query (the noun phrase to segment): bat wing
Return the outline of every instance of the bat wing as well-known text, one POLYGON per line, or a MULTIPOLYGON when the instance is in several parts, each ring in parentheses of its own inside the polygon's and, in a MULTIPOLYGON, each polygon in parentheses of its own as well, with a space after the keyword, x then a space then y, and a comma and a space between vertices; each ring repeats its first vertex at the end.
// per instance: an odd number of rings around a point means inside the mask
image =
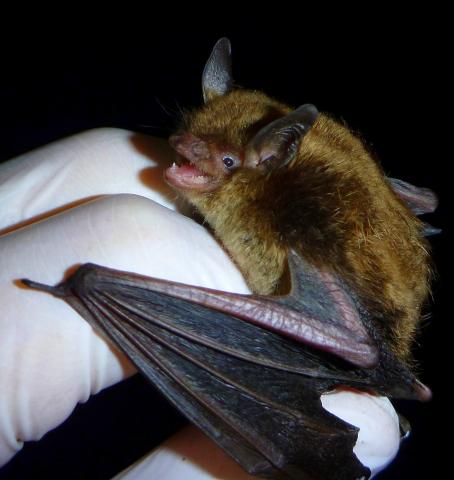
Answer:
MULTIPOLYGON (((93 265, 86 264, 64 283, 52 288, 25 280, 29 286, 42 289, 62 297, 88 321, 109 338, 127 355, 144 375, 191 421, 199 427, 249 472, 263 477, 289 479, 329 479, 334 471, 338 479, 368 477, 369 470, 361 465, 352 452, 357 438, 357 429, 325 411, 321 406, 320 395, 338 385, 349 385, 413 398, 420 385, 408 371, 385 349, 380 349, 377 365, 370 369, 360 369, 296 341, 225 311, 231 309, 232 295, 163 281, 93 265), (208 301, 219 307, 214 309, 203 304, 208 301)), ((291 258, 293 280, 296 285, 289 296, 276 299, 273 307, 271 297, 239 296, 242 301, 251 301, 256 309, 288 310, 290 317, 295 307, 294 297, 304 281, 310 289, 310 276, 315 273, 297 265, 301 260, 292 253, 291 258)), ((327 316, 324 310, 336 308, 328 305, 312 306, 307 297, 301 308, 300 321, 305 322, 307 317, 327 316)), ((337 283, 325 303, 337 298, 344 312, 343 327, 352 321, 344 295, 337 283)), ((320 288, 318 277, 312 287, 320 288)), ((246 303, 245 311, 252 308, 246 303)))
MULTIPOLYGON (((417 187, 399 179, 392 178, 388 178, 389 183, 395 192, 405 203, 410 210, 417 216, 429 213, 433 213, 436 209, 438 205, 438 199, 435 193, 430 189, 421 187, 417 187)), ((433 226, 426 222, 422 222, 422 232, 425 237, 441 234, 442 230, 433 226)))
POLYGON ((422 215, 428 213, 433 213, 436 209, 438 205, 438 200, 436 194, 430 189, 422 187, 417 187, 409 183, 402 180, 388 177, 388 180, 392 188, 397 194, 407 205, 411 209, 415 215, 422 215))

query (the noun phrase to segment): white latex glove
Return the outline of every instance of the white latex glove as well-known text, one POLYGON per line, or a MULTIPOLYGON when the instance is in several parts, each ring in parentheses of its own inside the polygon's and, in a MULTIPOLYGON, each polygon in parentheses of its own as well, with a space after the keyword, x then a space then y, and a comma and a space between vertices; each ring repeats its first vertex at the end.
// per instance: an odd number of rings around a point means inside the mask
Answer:
MULTIPOLYGON (((90 326, 62 301, 42 293, 20 288, 12 282, 25 276, 51 285, 61 280, 66 270, 78 263, 91 262, 147 275, 225 290, 247 293, 247 288, 240 274, 225 253, 206 231, 191 220, 167 208, 175 209, 175 196, 162 180, 162 170, 169 160, 165 142, 118 129, 98 129, 60 141, 0 165, 0 228, 5 234, 0 237, 0 413, 0 465, 6 463, 21 447, 24 441, 37 440, 68 417, 78 402, 85 402, 90 395, 134 373, 132 365, 92 330, 90 326)), ((194 428, 190 427, 161 446, 140 466, 124 474, 121 478, 174 479, 198 480, 212 478, 241 480, 249 477, 241 472, 238 466, 194 428)), ((362 462, 376 471, 389 463, 397 452, 399 444, 398 416, 386 398, 348 392, 339 392, 322 396, 324 407, 361 428, 355 452, 362 462)))

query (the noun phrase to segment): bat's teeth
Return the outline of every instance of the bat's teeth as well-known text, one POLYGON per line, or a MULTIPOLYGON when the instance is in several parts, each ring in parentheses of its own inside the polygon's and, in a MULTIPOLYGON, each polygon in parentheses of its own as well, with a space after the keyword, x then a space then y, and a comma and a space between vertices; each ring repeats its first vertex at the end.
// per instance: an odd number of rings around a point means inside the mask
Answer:
POLYGON ((209 177, 206 175, 198 175, 193 177, 193 181, 194 183, 198 183, 202 184, 203 183, 207 183, 209 177))

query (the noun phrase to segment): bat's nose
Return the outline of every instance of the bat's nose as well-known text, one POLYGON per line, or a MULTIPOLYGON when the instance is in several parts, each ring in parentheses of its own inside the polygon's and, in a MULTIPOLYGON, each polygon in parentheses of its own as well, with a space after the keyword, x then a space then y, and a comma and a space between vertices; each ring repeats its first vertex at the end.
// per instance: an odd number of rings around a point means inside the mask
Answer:
POLYGON ((179 144, 181 144, 184 134, 178 133, 171 135, 168 140, 170 146, 176 150, 179 144))
POLYGON ((196 161, 207 157, 209 154, 208 148, 206 142, 192 134, 187 132, 177 132, 169 137, 169 143, 172 148, 178 153, 184 157, 191 161, 196 161))

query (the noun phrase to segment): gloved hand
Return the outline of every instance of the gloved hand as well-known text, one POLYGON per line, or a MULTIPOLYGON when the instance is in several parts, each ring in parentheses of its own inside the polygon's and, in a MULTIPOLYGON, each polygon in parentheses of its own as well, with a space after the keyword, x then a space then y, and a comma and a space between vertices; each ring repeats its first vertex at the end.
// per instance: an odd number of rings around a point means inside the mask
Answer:
MULTIPOLYGON (((204 228, 175 211, 175 195, 162 181, 162 169, 170 162, 165 142, 129 132, 113 129, 98 129, 63 140, 30 153, 0 166, 0 233, 5 233, 0 239, 0 304, 2 308, 0 319, 0 465, 6 463, 21 447, 24 441, 37 440, 68 417, 78 402, 86 402, 90 395, 127 377, 135 371, 132 365, 102 338, 65 303, 49 295, 21 288, 13 280, 25 277, 53 285, 62 279, 65 271, 76 264, 88 262, 181 282, 244 293, 248 291, 245 282, 226 254, 204 228)), ((324 395, 322 401, 325 408, 361 428, 355 451, 361 461, 376 470, 387 464, 397 452, 399 445, 399 429, 396 413, 386 398, 343 391, 324 395)), ((190 427, 157 449, 145 463, 120 478, 148 478, 147 467, 158 473, 160 479, 248 478, 237 465, 194 428, 190 427)))

